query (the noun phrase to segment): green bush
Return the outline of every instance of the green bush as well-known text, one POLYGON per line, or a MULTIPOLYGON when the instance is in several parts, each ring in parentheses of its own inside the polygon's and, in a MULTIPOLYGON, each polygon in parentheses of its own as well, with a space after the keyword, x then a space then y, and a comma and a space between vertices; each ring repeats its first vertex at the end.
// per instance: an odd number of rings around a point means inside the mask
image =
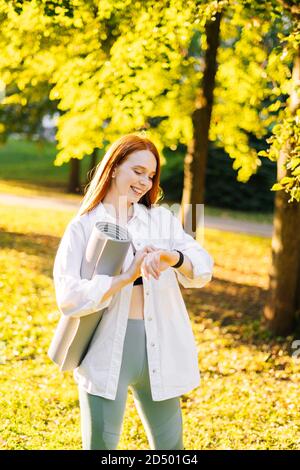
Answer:
MULTIPOLYGON (((250 212, 272 212, 274 205, 274 193, 270 189, 276 178, 276 163, 269 160, 267 158, 262 160, 262 164, 257 173, 251 177, 247 183, 241 183, 236 180, 237 175, 236 171, 232 168, 233 160, 221 149, 216 148, 211 144, 209 148, 209 154, 207 163, 205 197, 205 203, 210 206, 240 210, 250 212)), ((180 202, 182 196, 183 178, 183 167, 186 150, 185 146, 179 146, 175 153, 167 148, 164 153, 167 163, 162 169, 161 186, 168 195, 169 199, 180 202)))

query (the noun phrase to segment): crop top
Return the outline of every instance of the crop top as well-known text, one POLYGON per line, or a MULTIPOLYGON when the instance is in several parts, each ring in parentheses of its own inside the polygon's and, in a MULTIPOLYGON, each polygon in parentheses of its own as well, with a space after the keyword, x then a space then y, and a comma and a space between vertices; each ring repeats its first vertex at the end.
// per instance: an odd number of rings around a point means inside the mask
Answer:
POLYGON ((143 284, 143 280, 141 276, 136 279, 135 280, 133 284, 134 285, 143 284))

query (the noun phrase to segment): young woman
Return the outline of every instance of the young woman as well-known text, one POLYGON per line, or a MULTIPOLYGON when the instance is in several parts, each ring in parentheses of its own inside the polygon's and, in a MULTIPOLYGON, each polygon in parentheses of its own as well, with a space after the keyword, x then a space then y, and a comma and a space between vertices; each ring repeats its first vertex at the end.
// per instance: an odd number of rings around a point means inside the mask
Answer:
POLYGON ((207 251, 190 235, 185 232, 178 218, 167 208, 156 204, 160 194, 160 158, 156 147, 149 139, 130 134, 122 137, 113 143, 96 169, 78 213, 68 225, 59 245, 54 264, 53 275, 58 307, 63 315, 74 317, 84 316, 103 309, 103 314, 86 355, 80 365, 74 371, 74 379, 78 385, 81 419, 82 444, 84 449, 116 449, 120 438, 128 391, 128 386, 132 390, 134 401, 144 427, 151 449, 184 449, 180 396, 198 386, 200 381, 197 348, 188 313, 177 281, 187 288, 201 288, 212 279, 213 260, 207 251), (129 249, 120 274, 115 276, 97 274, 90 280, 80 278, 81 261, 94 224, 100 220, 106 220, 123 225, 129 232, 136 250, 129 249))

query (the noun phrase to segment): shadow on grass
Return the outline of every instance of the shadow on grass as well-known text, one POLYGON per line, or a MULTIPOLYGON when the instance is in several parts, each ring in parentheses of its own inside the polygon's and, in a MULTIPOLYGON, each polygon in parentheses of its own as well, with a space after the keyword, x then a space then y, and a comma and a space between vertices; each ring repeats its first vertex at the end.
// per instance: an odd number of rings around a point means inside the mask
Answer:
POLYGON ((23 234, 25 233, 16 232, 2 231, 0 227, 0 249, 12 249, 21 252, 25 252, 26 254, 40 257, 41 262, 40 267, 40 273, 52 277, 52 271, 54 259, 60 241, 60 237, 51 236, 37 233, 23 234))
POLYGON ((262 345, 268 344, 272 347, 278 345, 290 355, 292 341, 300 337, 300 324, 293 334, 289 335, 287 338, 273 335, 268 329, 265 319, 263 315, 263 310, 268 298, 268 291, 258 286, 246 285, 228 281, 214 277, 212 281, 208 286, 201 290, 189 289, 185 289, 180 286, 192 322, 198 324, 207 320, 212 320, 214 324, 223 329, 224 333, 232 335, 232 346, 239 344, 249 345, 254 346, 260 349, 262 345))

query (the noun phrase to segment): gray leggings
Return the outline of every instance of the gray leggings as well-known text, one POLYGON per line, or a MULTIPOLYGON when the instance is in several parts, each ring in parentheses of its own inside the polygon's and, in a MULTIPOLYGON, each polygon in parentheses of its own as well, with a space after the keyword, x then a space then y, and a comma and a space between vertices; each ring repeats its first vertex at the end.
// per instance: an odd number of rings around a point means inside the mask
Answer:
POLYGON ((180 450, 184 449, 182 434, 182 418, 180 402, 180 396, 161 401, 152 401, 149 377, 144 320, 140 319, 128 319, 123 352, 118 388, 115 400, 111 400, 100 396, 89 394, 79 386, 79 394, 81 421, 82 444, 84 450, 112 450, 117 448, 122 430, 122 425, 127 398, 128 386, 132 391, 135 405, 145 430, 151 449, 157 449, 170 450, 175 449, 180 450))

